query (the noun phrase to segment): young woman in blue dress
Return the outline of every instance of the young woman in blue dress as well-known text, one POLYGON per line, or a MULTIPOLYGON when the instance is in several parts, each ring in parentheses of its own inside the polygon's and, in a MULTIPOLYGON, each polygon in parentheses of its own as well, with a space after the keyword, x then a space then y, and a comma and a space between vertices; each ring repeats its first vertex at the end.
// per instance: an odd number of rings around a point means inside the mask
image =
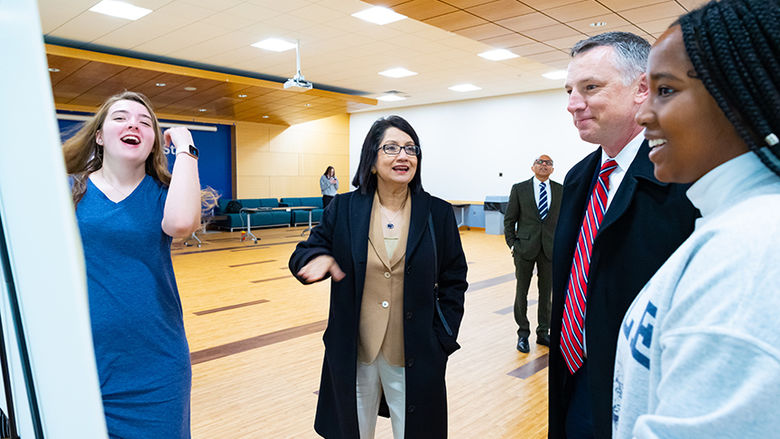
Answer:
POLYGON ((198 153, 189 131, 182 127, 169 128, 163 135, 149 101, 143 94, 125 91, 108 99, 97 112, 64 146, 65 165, 72 179, 72 192, 85 258, 92 333, 107 427, 110 438, 189 438, 191 373, 188 345, 184 330, 181 304, 173 271, 170 250, 172 238, 189 236, 200 224, 200 188, 197 164, 198 153), (169 173, 163 143, 175 146, 176 156, 173 172, 169 173))

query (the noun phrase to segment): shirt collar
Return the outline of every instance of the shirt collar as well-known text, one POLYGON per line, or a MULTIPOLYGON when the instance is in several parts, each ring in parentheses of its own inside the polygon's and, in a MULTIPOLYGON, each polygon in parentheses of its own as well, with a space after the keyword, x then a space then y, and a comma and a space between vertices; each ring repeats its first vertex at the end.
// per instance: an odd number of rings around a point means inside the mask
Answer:
MULTIPOLYGON (((615 157, 611 158, 616 161, 620 170, 625 171, 630 167, 640 147, 644 140, 644 129, 634 137, 615 157)), ((610 158, 602 147, 601 156, 601 163, 602 165, 610 158)))

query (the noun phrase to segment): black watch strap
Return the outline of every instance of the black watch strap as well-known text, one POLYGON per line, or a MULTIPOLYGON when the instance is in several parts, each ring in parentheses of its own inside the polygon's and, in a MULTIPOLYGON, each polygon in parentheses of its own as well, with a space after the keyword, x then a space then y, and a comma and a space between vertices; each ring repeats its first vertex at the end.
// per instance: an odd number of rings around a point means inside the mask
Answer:
POLYGON ((200 158, 199 157, 199 151, 195 146, 190 144, 187 148, 181 148, 181 150, 177 149, 177 155, 180 153, 184 153, 196 159, 200 158))

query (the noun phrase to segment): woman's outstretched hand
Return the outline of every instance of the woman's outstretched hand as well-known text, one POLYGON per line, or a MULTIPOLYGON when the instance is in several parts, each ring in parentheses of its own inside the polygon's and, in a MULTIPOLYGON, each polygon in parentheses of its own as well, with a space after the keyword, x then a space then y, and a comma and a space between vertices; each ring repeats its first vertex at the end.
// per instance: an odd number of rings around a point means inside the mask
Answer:
POLYGON ((333 257, 328 255, 320 255, 311 260, 302 268, 298 271, 297 276, 309 283, 321 281, 329 272, 334 281, 340 281, 345 277, 345 273, 341 269, 333 257))

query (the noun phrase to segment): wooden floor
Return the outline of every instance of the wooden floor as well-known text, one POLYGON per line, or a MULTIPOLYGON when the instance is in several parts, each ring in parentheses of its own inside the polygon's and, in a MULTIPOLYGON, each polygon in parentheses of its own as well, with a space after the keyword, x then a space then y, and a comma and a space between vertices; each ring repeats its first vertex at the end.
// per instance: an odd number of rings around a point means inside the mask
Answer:
MULTIPOLYGON (((324 350, 321 339, 328 313, 329 281, 303 287, 287 270, 288 259, 303 228, 279 228, 254 231, 262 239, 255 245, 251 241, 241 242, 239 232, 206 233, 202 248, 174 244, 173 261, 183 305, 184 319, 193 361, 192 418, 192 438, 316 438, 313 426, 320 370, 324 350)), ((447 371, 450 438, 545 438, 547 430, 547 348, 536 344, 532 334, 530 355, 515 351, 516 331, 512 310, 515 283, 513 262, 502 236, 488 235, 482 230, 463 231, 461 236, 469 267, 465 314, 459 338, 462 349, 451 355, 447 371)), ((536 324, 536 285, 529 293, 529 315, 532 331, 536 324)), ((380 418, 376 438, 392 438, 389 420, 380 418)))

